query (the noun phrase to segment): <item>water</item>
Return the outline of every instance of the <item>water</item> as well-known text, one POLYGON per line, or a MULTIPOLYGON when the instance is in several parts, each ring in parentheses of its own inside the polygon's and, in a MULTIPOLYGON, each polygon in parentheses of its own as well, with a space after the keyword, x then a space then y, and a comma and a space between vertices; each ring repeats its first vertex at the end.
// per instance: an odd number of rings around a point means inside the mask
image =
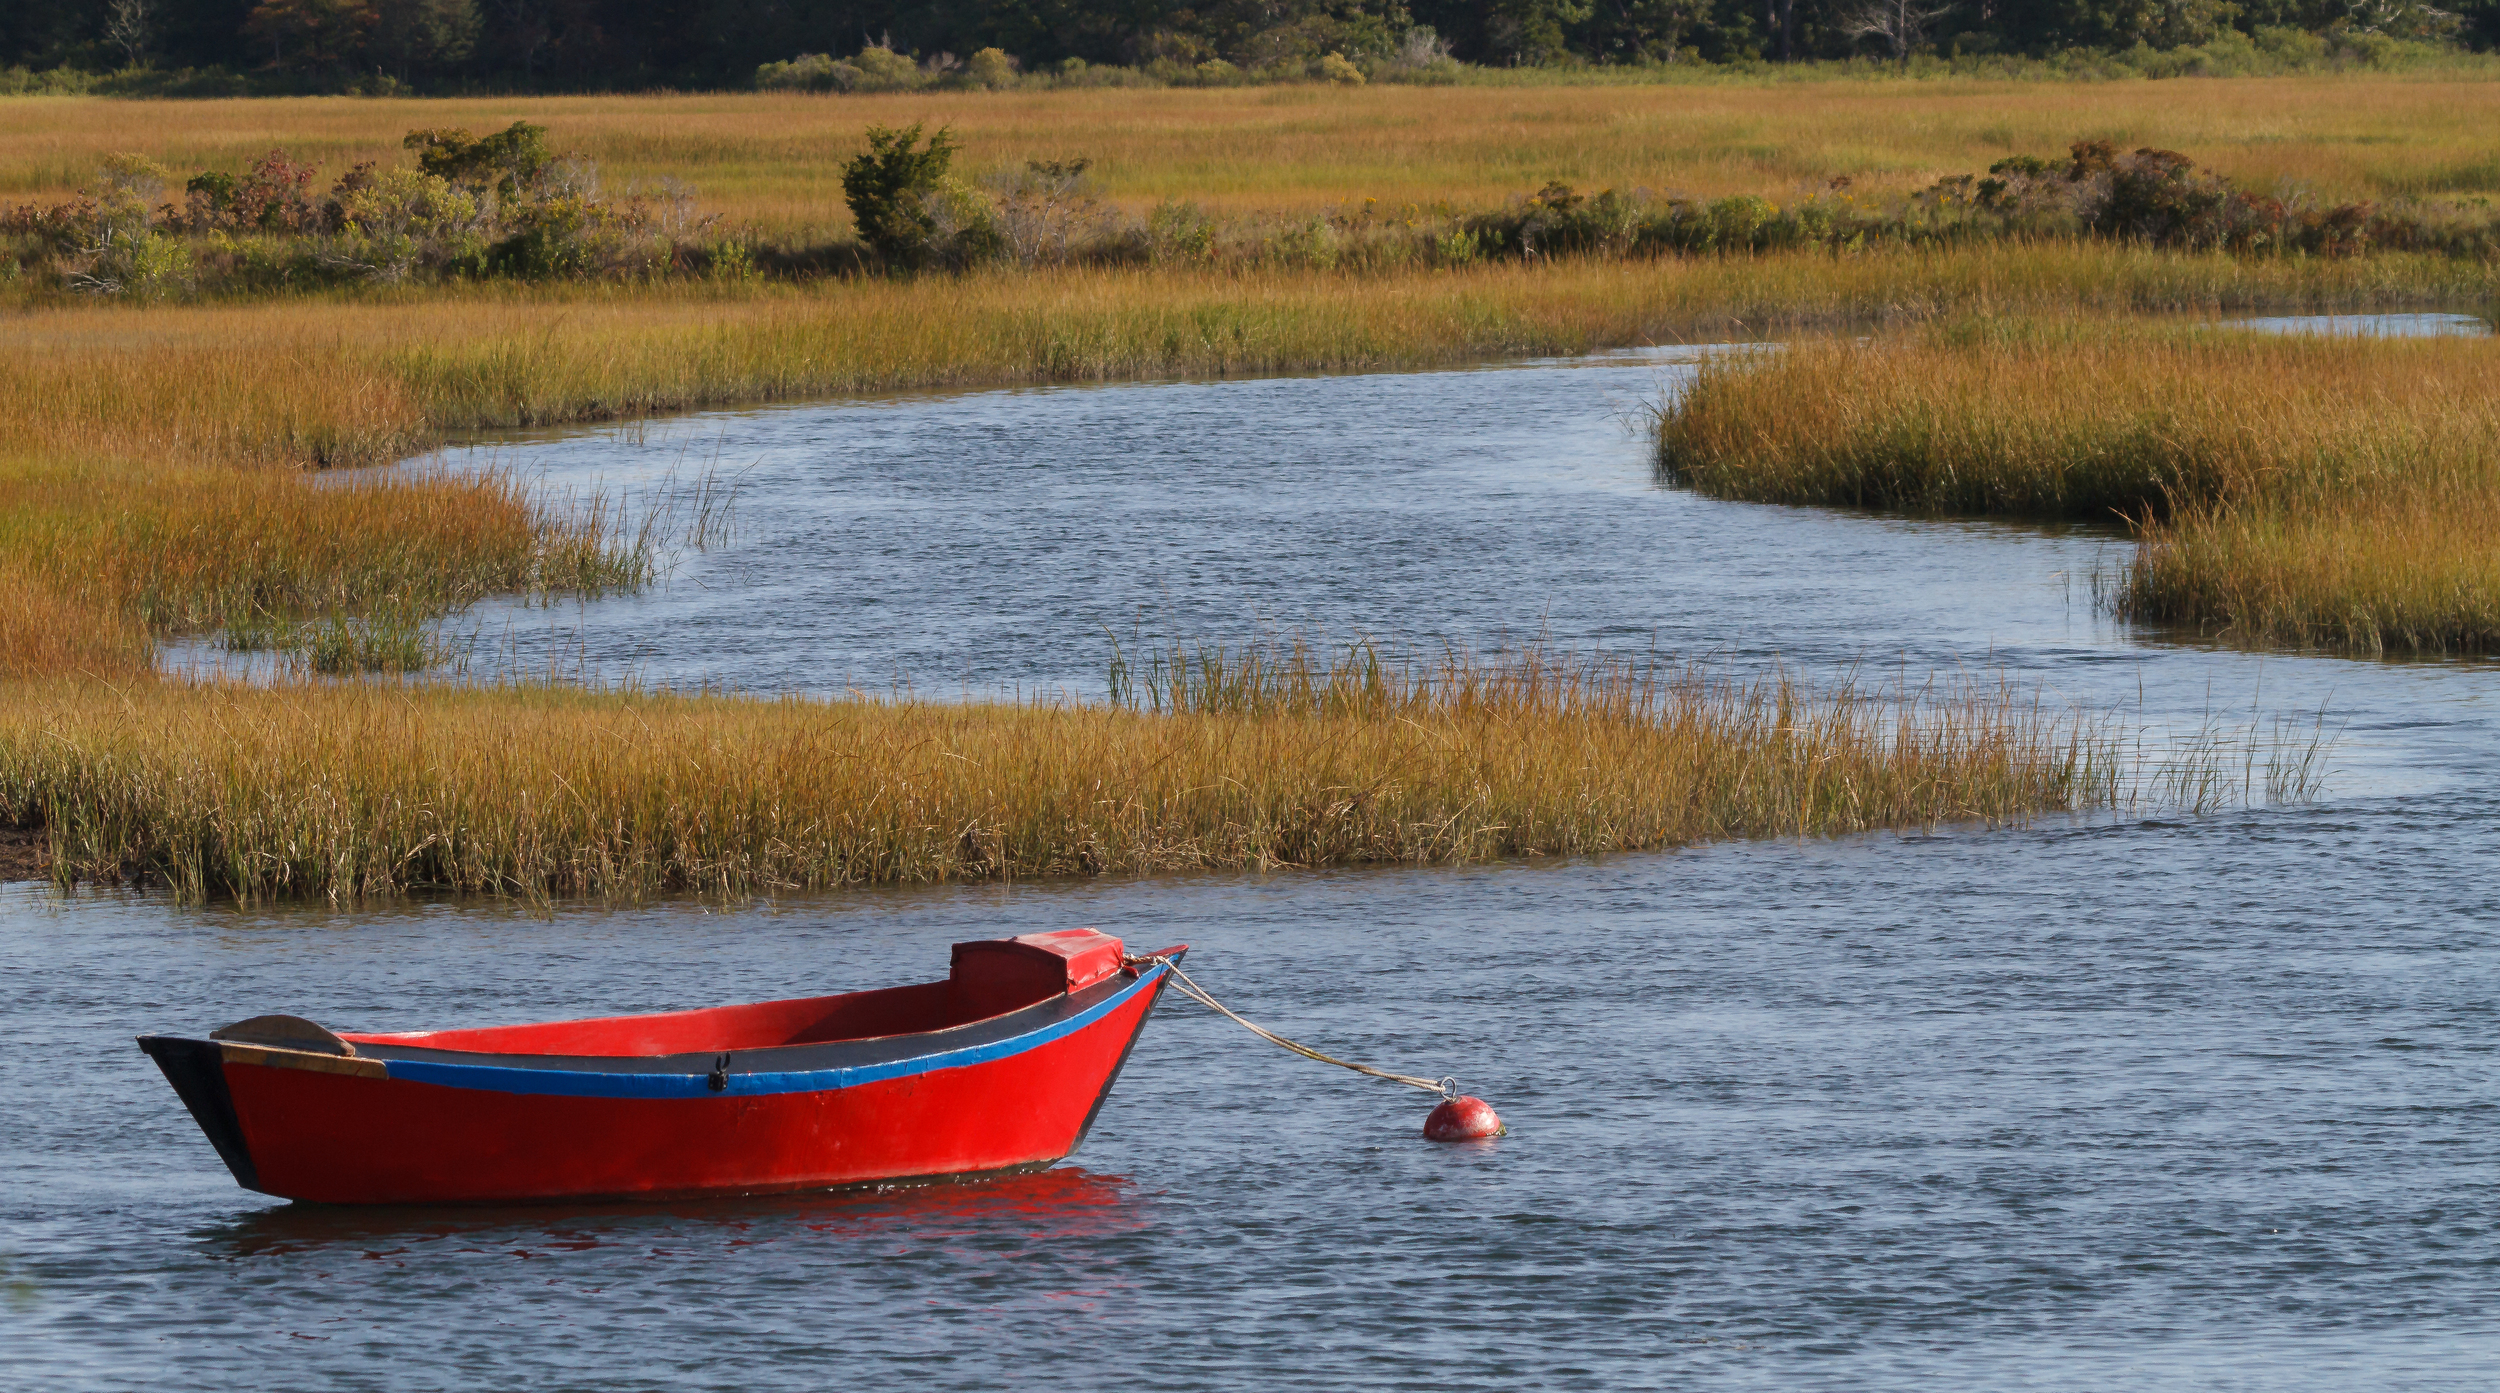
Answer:
POLYGON ((2385 313, 2250 318, 2236 322, 2239 326, 2271 332, 2348 337, 2488 337, 2494 330, 2490 317, 2448 313, 2385 313))
POLYGON ((0 1159, 15 1177, 0 1235, 0 1368, 25 1387, 986 1387, 2447 1388, 2487 1383, 2500 1362, 2495 1005, 2500 998, 2500 668, 2233 652, 2112 625, 2089 582, 2124 556, 2116 536, 1720 504, 1654 486, 1631 415, 1691 367, 1686 353, 1465 372, 936 396, 745 413, 495 447, 552 483, 645 491, 714 457, 742 477, 734 544, 685 556, 666 588, 580 607, 480 611, 494 660, 763 689, 1098 690, 1110 633, 1232 639, 1297 628, 1373 635, 1408 651, 1534 636, 1807 672, 1995 670, 2160 731, 2299 717, 2341 733, 2321 802, 1502 866, 881 891, 750 906, 565 907, 542 919, 492 904, 423 903, 376 910, 181 908, 151 897, 0 888, 0 1159), (281 1009, 380 1030, 685 1006, 935 977, 952 940, 1083 923, 1150 945, 1192 941, 1202 981, 1261 1020, 1372 1062, 1461 1077, 1515 1128, 1485 1147, 1435 1148, 1414 1137, 1428 1099, 1290 1058, 1180 1003, 1155 1019, 1083 1153, 1046 1175, 988 1186, 697 1205, 451 1212, 302 1210, 237 1191, 130 1036, 281 1009))

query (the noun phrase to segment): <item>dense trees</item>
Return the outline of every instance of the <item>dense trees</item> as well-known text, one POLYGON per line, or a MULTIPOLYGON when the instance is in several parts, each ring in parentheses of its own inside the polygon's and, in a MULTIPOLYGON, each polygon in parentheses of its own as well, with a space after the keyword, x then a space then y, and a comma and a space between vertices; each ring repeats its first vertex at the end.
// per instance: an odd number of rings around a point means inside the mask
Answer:
POLYGON ((1940 0, 78 0, 75 0, 10 0, 0 7, 0 67, 223 68, 271 86, 317 89, 390 81, 417 88, 744 86, 760 64, 811 52, 848 53, 877 42, 924 55, 998 47, 1033 68, 1079 59, 1095 64, 1226 61, 1244 69, 1295 64, 1332 52, 1379 62, 1417 42, 1475 64, 1512 65, 1892 57, 1916 52, 2046 54, 2072 49, 2174 48, 2267 28, 2455 42, 2482 49, 2500 44, 2500 0, 1940 0))

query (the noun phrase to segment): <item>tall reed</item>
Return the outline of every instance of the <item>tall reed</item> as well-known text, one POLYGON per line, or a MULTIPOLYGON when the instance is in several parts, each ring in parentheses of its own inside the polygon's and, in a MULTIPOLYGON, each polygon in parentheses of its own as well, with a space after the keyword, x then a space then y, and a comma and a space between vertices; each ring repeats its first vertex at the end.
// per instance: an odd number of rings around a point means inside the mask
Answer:
POLYGON ((2109 806, 2132 789, 2113 731, 2000 686, 1884 690, 1543 655, 1398 666, 1367 656, 1207 651, 1167 687, 1162 711, 1115 703, 956 704, 903 697, 822 702, 533 687, 145 685, 114 691, 60 678, 0 685, 0 822, 44 826, 61 877, 143 874, 190 896, 357 896, 429 887, 508 894, 631 896, 678 889, 735 896, 842 885, 1259 866, 1454 862, 1664 846, 1716 838, 1814 835, 2109 806))
POLYGON ((2500 343, 2490 339, 2315 338, 2093 319, 1961 322, 1855 342, 1813 342, 1714 366, 1661 414, 1660 466, 1669 478, 1721 497, 2128 523, 2142 542, 2115 595, 2119 612, 2144 621, 2213 627, 2241 640, 2419 652, 2500 647, 2500 449, 2500 343))

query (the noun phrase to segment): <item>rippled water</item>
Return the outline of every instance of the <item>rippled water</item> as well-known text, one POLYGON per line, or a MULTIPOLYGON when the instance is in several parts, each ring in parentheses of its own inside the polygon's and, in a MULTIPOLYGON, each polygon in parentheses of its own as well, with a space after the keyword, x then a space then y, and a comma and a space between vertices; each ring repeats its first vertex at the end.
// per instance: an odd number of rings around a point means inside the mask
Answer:
POLYGON ((495 457, 563 484, 641 490, 714 457, 741 477, 736 536, 643 597, 476 615, 499 659, 758 688, 1097 689, 1110 632, 1232 639, 1290 627, 1488 645, 1534 635, 1832 672, 1989 668, 2158 729, 2302 716, 2342 733, 2320 803, 1519 865, 870 892, 757 906, 566 907, 545 918, 473 902, 353 912, 180 908, 152 898, 0 888, 0 1157, 14 1177, 0 1234, 0 1369, 27 1386, 965 1388, 1044 1382, 1080 1387, 2447 1388, 2483 1384, 2500 1361, 2495 988, 2500 986, 2500 669, 2243 654, 2121 630, 2094 608, 2089 578, 2124 557, 2116 536, 1719 504, 1656 487, 1630 415, 1689 368, 1686 354, 1464 372, 936 396, 744 413, 498 447, 495 457), (280 1009, 382 1030, 683 1006, 937 977, 954 939, 1096 922, 1136 943, 1195 942, 1202 981, 1260 1019, 1396 1068, 1453 1073, 1501 1107, 1515 1134, 1482 1147, 1418 1141, 1424 1098, 1287 1057, 1179 1002, 1165 1006, 1073 1164, 1000 1185, 703 1205, 423 1213, 295 1208, 237 1191, 130 1036, 280 1009))
POLYGON ((2346 337, 2489 337, 2495 324, 2490 316, 2443 313, 2382 313, 2249 318, 2233 322, 2243 327, 2276 332, 2346 337))

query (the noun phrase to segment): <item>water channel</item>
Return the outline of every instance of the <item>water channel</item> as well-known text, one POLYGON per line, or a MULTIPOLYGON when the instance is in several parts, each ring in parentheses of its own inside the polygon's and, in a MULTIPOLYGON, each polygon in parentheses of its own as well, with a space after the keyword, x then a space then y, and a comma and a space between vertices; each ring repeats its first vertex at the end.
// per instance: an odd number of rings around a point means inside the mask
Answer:
POLYGON ((706 469, 738 488, 727 544, 680 549, 666 583, 634 597, 472 612, 482 664, 765 691, 1099 692, 1111 641, 1364 633, 1405 651, 1551 640, 1806 673, 1996 672, 2157 733, 2305 721, 2337 736, 2318 801, 2089 818, 1472 869, 1211 875, 528 913, 487 902, 412 902, 377 909, 181 907, 152 896, 0 886, 0 1164, 0 1365, 17 1386, 792 1388, 1049 1384, 1090 1388, 2458 1388, 2500 1368, 2500 666, 2254 653, 2114 625, 2091 587, 2127 546, 2120 535, 1714 503, 1657 484, 1639 418, 1707 349, 1432 373, 930 395, 736 413, 490 444, 417 467, 511 466, 556 488, 678 498, 706 469), (240 1192, 129 1037, 286 1009, 352 1029, 414 1028, 709 1004, 936 977, 954 939, 1092 923, 1142 944, 1193 942, 1206 984, 1278 1028, 1396 1067, 1455 1073, 1502 1108, 1513 1136, 1447 1149, 1417 1141, 1422 1099, 1292 1059, 1176 1000, 1161 1010, 1081 1154, 1047 1174, 982 1186, 695 1205, 484 1211, 322 1211, 240 1192))

